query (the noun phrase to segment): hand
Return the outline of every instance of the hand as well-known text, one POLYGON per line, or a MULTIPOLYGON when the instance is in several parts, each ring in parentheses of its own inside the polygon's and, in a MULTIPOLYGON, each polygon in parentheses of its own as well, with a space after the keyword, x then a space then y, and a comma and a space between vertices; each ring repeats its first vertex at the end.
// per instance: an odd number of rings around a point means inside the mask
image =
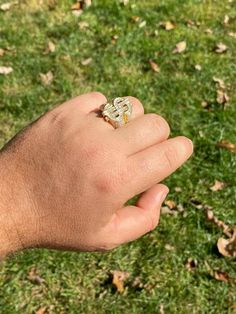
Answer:
POLYGON ((137 98, 129 97, 133 105, 133 113, 132 120, 122 128, 115 129, 96 114, 100 105, 106 102, 106 98, 100 93, 90 93, 73 99, 48 112, 18 134, 13 140, 9 142, 0 154, 0 175, 5 178, 2 190, 2 201, 0 205, 0 212, 8 213, 8 222, 5 228, 7 234, 14 244, 11 250, 33 247, 41 247, 89 251, 111 249, 121 244, 135 239, 155 228, 158 223, 161 205, 168 192, 168 188, 161 184, 157 184, 173 172, 189 158, 193 149, 192 142, 184 137, 169 139, 169 127, 166 121, 156 114, 144 114, 143 107, 137 98), (135 206, 124 206, 125 202, 134 196, 143 192, 135 206))

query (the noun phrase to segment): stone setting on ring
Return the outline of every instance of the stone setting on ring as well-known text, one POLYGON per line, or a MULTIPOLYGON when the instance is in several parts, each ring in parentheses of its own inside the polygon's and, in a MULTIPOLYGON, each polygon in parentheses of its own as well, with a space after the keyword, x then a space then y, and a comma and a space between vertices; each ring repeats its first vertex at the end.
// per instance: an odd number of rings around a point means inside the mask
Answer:
POLYGON ((132 114, 132 105, 128 98, 116 97, 118 98, 113 99, 111 103, 109 102, 101 106, 101 112, 103 117, 105 121, 109 122, 114 128, 118 128, 128 123, 132 114))

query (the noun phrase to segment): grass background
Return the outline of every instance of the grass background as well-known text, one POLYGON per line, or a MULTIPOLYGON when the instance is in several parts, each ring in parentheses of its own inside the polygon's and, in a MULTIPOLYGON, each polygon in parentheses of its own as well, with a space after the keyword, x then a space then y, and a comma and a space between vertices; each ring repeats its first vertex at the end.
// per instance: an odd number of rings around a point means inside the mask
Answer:
POLYGON ((163 215, 157 230, 132 243, 105 254, 93 254, 60 252, 43 250, 33 250, 21 253, 0 264, 0 313, 8 314, 19 313, 36 313, 38 309, 46 307, 48 313, 232 313, 236 313, 236 284, 217 281, 210 275, 206 262, 213 269, 226 272, 236 278, 236 264, 235 259, 221 257, 216 250, 216 241, 223 233, 207 223, 202 212, 191 205, 191 198, 213 207, 216 215, 227 223, 235 225, 236 218, 236 155, 216 147, 217 142, 224 139, 236 143, 235 123, 236 119, 236 39, 229 36, 229 32, 236 32, 236 2, 226 0, 163 0, 129 1, 127 6, 115 0, 94 0, 92 6, 84 11, 80 17, 74 16, 70 9, 73 1, 57 0, 38 1, 34 0, 20 0, 8 12, 0 12, 0 47, 8 50, 0 60, 0 66, 10 66, 15 70, 7 76, 0 75, 0 146, 24 126, 50 108, 76 95, 94 90, 102 91, 109 98, 119 95, 132 95, 141 99, 147 112, 155 112, 164 116, 170 123, 173 136, 183 134, 193 139, 195 146, 195 154, 189 162, 166 181, 170 189, 169 199, 184 206, 184 212, 174 216, 163 215), (112 269, 131 272, 123 295, 116 292, 109 279, 112 269), (230 98, 229 105, 225 108, 216 103, 216 84, 212 81, 213 76, 223 79, 227 85, 227 92, 230 98), (26 278, 31 268, 35 266, 39 274, 46 281, 40 285, 34 285, 26 278), (55 79, 50 86, 44 87, 38 74, 52 71, 55 79), (216 179, 228 183, 227 188, 214 193, 209 189, 216 179), (186 51, 181 54, 172 54, 175 44, 184 40, 188 43, 186 51), (169 32, 159 26, 160 21, 171 21, 178 26, 169 32), (223 54, 214 53, 214 48, 220 41, 228 46, 228 51, 223 54), (192 273, 185 266, 189 257, 198 260, 198 265, 192 273), (157 62, 160 68, 159 75, 150 69, 149 58, 157 62), (57 46, 55 52, 44 54, 50 40, 57 46), (136 276, 143 283, 143 287, 132 287, 136 276), (211 106, 207 109, 201 108, 202 101, 207 101, 211 106), (89 57, 93 61, 85 67, 81 63, 89 57), (225 14, 231 18, 228 26, 223 23, 225 14), (82 30, 79 22, 87 22, 89 26, 82 30), (196 64, 202 65, 201 72, 194 69, 196 64), (195 24, 189 28, 187 20, 192 20, 195 24), (134 15, 140 17, 139 23, 133 20, 134 15), (175 187, 181 187, 182 193, 175 192, 175 187), (173 250, 166 250, 166 244, 173 246, 173 250), (139 26, 143 21, 147 21, 144 27, 139 26), (212 34, 205 31, 211 28, 212 34))

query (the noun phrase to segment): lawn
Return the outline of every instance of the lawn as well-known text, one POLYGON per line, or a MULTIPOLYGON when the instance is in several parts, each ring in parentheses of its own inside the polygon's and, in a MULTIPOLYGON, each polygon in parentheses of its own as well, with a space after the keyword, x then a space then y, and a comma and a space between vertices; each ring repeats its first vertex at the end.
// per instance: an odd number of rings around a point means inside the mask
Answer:
MULTIPOLYGON (((153 112, 163 115, 168 121, 172 130, 172 136, 183 134, 193 139, 196 151, 189 162, 164 182, 170 187, 167 206, 177 205, 182 211, 172 210, 175 214, 163 214, 158 228, 137 241, 123 246, 108 253, 76 253, 41 250, 33 250, 20 253, 0 264, 0 314, 29 313, 166 313, 236 313, 236 280, 220 280, 214 274, 218 272, 226 273, 231 278, 236 278, 236 258, 221 256, 216 245, 218 238, 222 237, 222 230, 207 221, 202 206, 207 205, 213 208, 215 215, 229 225, 236 226, 236 154, 231 150, 217 147, 217 143, 223 140, 236 144, 236 0, 162 0, 128 1, 127 5, 117 0, 93 0, 91 6, 83 10, 81 16, 70 8, 75 1, 57 0, 14 0, 9 10, 0 9, 0 67, 12 68, 12 72, 6 75, 0 74, 0 147, 24 126, 49 109, 78 94, 95 90, 102 91, 109 99, 115 96, 132 95, 141 99, 147 112, 153 112), (128 272, 129 276, 124 283, 124 290, 121 294, 112 283, 112 271, 128 272), (212 191, 215 180, 226 183, 223 189, 212 191), (186 42, 186 49, 173 52, 179 42, 186 42), (195 260, 189 270, 187 262, 189 258, 195 260)), ((0 7, 8 1, 0 1, 0 7)))

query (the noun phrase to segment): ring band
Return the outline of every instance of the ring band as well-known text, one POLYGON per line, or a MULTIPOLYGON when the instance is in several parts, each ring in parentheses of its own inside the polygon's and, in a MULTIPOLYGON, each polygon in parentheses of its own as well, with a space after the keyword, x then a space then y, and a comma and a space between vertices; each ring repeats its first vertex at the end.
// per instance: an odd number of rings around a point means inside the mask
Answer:
POLYGON ((105 121, 109 122, 115 129, 120 127, 128 123, 131 117, 132 113, 132 105, 128 98, 116 97, 118 98, 113 99, 111 103, 107 103, 101 106, 101 112, 103 117, 105 121))

